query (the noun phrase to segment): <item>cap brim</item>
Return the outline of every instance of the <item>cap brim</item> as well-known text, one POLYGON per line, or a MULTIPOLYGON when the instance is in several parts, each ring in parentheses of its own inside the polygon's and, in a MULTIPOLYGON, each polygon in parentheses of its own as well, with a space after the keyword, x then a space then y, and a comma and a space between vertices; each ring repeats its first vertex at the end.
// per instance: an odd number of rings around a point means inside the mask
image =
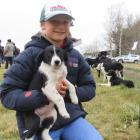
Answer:
POLYGON ((73 20, 75 20, 70 14, 63 12, 56 12, 58 13, 54 13, 50 15, 46 18, 45 17, 45 21, 46 21, 54 17, 54 16, 61 15, 65 15, 69 17, 73 20))

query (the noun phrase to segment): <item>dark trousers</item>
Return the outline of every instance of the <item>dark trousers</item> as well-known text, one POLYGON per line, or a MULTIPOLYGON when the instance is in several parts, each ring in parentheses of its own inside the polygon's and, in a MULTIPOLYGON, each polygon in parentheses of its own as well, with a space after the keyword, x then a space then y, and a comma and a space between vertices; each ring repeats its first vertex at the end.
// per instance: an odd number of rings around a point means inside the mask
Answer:
POLYGON ((5 57, 5 69, 7 69, 10 63, 11 66, 12 65, 13 59, 13 57, 5 57))

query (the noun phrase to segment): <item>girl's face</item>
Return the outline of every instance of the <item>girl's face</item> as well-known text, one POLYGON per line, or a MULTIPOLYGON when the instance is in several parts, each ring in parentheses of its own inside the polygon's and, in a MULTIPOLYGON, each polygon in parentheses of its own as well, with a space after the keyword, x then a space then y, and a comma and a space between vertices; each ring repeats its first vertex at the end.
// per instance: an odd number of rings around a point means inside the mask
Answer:
POLYGON ((70 31, 69 31, 71 24, 71 20, 68 16, 64 15, 59 15, 55 16, 49 20, 42 23, 41 22, 41 27, 43 32, 48 39, 52 41, 57 43, 58 42, 63 42, 64 40, 68 35, 70 31))

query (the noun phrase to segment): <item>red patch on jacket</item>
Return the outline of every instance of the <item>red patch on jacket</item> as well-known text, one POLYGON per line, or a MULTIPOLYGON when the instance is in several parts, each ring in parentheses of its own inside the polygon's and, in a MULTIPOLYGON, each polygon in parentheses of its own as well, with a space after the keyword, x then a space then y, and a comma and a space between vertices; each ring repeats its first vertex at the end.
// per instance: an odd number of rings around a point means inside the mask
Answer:
POLYGON ((31 91, 26 91, 25 93, 25 97, 27 97, 31 96, 32 92, 31 94, 31 91))

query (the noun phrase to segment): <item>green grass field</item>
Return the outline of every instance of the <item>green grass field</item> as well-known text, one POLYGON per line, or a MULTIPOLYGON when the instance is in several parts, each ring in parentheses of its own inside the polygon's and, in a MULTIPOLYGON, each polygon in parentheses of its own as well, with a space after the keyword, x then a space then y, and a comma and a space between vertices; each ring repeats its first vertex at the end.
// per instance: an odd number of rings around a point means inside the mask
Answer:
MULTIPOLYGON (((140 130, 138 126, 139 111, 140 99, 140 65, 136 64, 126 64, 124 65, 125 69, 124 73, 125 79, 129 79, 134 81, 135 85, 135 89, 129 89, 122 86, 111 87, 97 86, 96 95, 94 99, 87 103, 83 103, 83 105, 88 114, 86 118, 88 120, 98 129, 103 136, 105 140, 140 140, 140 130)), ((0 140, 19 140, 17 129, 16 127, 15 112, 10 110, 5 109, 1 104, 0 106, 0 136, 0 140)), ((92 70, 96 83, 100 82, 101 84, 102 80, 102 77, 97 79, 97 75, 96 71, 92 70)), ((0 67, 0 79, 2 80, 4 69, 0 67)))

